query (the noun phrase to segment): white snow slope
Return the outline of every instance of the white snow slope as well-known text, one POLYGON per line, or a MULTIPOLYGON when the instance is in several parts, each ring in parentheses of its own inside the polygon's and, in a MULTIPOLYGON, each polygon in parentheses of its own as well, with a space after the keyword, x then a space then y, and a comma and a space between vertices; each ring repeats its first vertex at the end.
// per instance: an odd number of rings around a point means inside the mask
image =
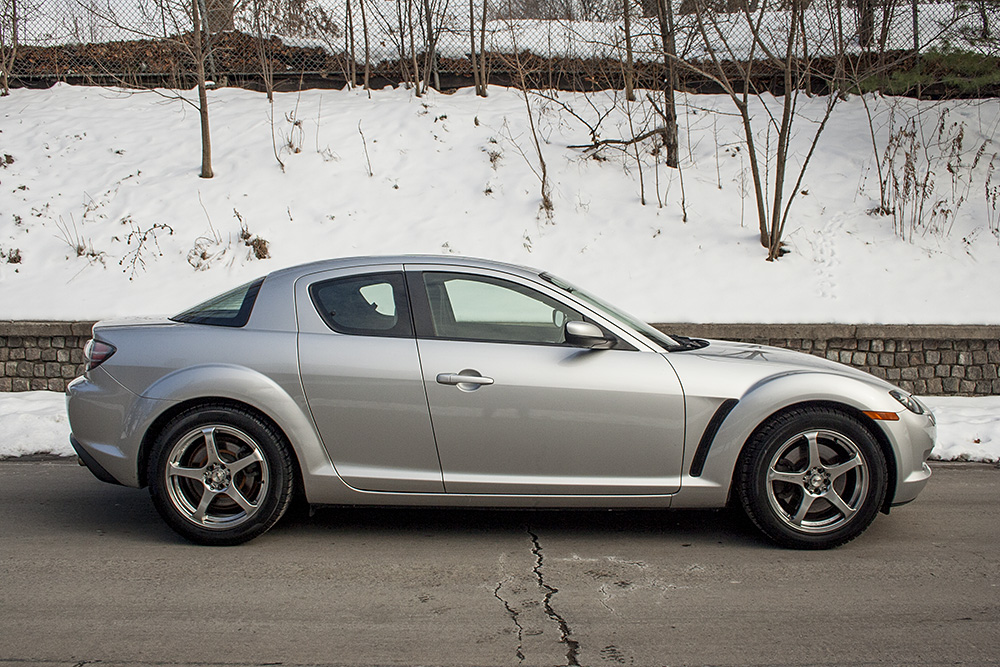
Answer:
MULTIPOLYGON (((926 186, 923 210, 908 199, 896 226, 891 217, 869 214, 879 203, 879 175, 905 177, 901 156, 894 166, 874 154, 865 106, 857 96, 840 103, 826 127, 792 206, 786 234, 790 255, 768 263, 759 244, 745 140, 729 99, 721 96, 679 96, 682 174, 663 165, 662 152, 649 140, 628 155, 610 149, 595 156, 570 146, 589 143, 588 122, 604 139, 630 137, 656 124, 648 103, 627 104, 613 93, 558 94, 557 99, 529 98, 552 191, 551 217, 540 210, 540 163, 534 147, 524 98, 516 91, 492 87, 486 100, 467 90, 418 98, 409 90, 308 91, 276 95, 273 109, 262 94, 233 88, 210 91, 215 178, 199 179, 199 125, 196 110, 169 91, 139 93, 58 85, 49 90, 16 90, 0 100, 0 319, 84 319, 172 313, 271 270, 323 257, 391 253, 461 253, 547 268, 654 322, 1000 323, 1000 291, 993 287, 1000 268, 1000 223, 996 208, 1000 101, 936 103, 867 97, 880 157, 892 132, 914 121, 914 172, 926 186), (269 258, 257 259, 251 246, 255 238, 266 241, 269 258)), ((0 394, 0 456, 71 454, 61 394, 0 394)), ((940 421, 939 458, 996 461, 1000 456, 1000 397, 973 399, 928 398, 940 421)), ((792 140, 792 163, 798 165, 808 152, 814 122, 802 117, 792 140)), ((761 102, 752 106, 757 144, 773 147, 776 138, 761 102)), ((816 119, 824 99, 802 99, 805 116, 816 119)), ((780 100, 766 99, 773 116, 780 100)))
MULTIPOLYGON (((929 164, 931 184, 920 215, 915 201, 902 212, 903 240, 889 217, 869 214, 879 203, 878 170, 904 178, 901 156, 894 169, 874 157, 864 104, 857 96, 840 103, 826 127, 791 208, 785 236, 791 253, 771 263, 760 246, 745 141, 731 102, 725 96, 679 96, 682 175, 666 167, 652 140, 638 146, 638 156, 607 149, 597 160, 570 146, 589 143, 588 127, 560 105, 597 127, 603 139, 627 137, 655 125, 655 117, 641 92, 630 123, 624 101, 613 93, 559 94, 556 101, 530 96, 555 205, 550 218, 540 212, 540 167, 521 94, 493 87, 485 100, 468 90, 419 98, 402 89, 278 93, 272 110, 263 94, 237 89, 209 91, 215 178, 199 179, 199 117, 191 105, 150 92, 136 93, 60 84, 49 90, 15 90, 0 103, 0 319, 86 319, 174 312, 276 268, 318 258, 381 253, 462 253, 546 268, 654 322, 1000 323, 1000 291, 992 288, 1000 266, 1000 241, 995 198, 1000 104, 997 100, 935 104, 897 98, 868 98, 881 155, 891 132, 913 118, 917 129, 916 172, 922 179, 929 164), (270 259, 257 259, 240 233, 267 241, 270 259), (958 157, 948 157, 960 134, 958 157)), ((791 151, 793 165, 806 156, 815 124, 803 117, 796 124, 791 151)), ((757 144, 774 148, 776 136, 759 101, 752 106, 757 144)), ((825 100, 801 98, 803 113, 815 120, 825 100)), ((780 117, 779 100, 767 98, 771 114, 780 117)))

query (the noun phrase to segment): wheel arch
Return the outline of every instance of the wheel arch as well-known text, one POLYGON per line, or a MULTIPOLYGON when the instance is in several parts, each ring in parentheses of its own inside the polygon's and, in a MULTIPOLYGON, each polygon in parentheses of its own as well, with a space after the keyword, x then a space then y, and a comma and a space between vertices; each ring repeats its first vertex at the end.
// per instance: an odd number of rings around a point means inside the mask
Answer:
POLYGON ((140 487, 146 487, 148 483, 148 463, 153 445, 166 426, 179 415, 194 409, 227 408, 248 412, 271 426, 282 438, 292 453, 293 475, 297 490, 303 490, 303 480, 300 462, 291 441, 280 424, 264 411, 251 404, 228 397, 214 396, 202 396, 173 404, 157 416, 146 430, 141 441, 137 462, 140 487))
MULTIPOLYGON (((893 498, 897 484, 899 458, 895 452, 891 433, 865 415, 864 411, 898 412, 901 407, 889 394, 890 386, 866 382, 850 376, 820 371, 795 371, 762 379, 738 395, 738 402, 719 427, 710 447, 703 470, 699 476, 684 475, 682 488, 675 500, 673 507, 717 507, 731 500, 738 460, 755 433, 774 419, 789 411, 811 406, 820 406, 840 411, 858 420, 874 437, 886 459, 887 471, 887 498, 893 498)), ((689 469, 691 461, 687 460, 685 470, 689 469)))
MULTIPOLYGON (((887 490, 881 509, 882 513, 888 513, 891 501, 895 494, 897 479, 897 462, 895 453, 885 432, 859 408, 844 402, 832 400, 806 400, 784 406, 763 418, 744 440, 739 449, 737 461, 742 458, 749 444, 758 433, 770 423, 788 413, 798 410, 818 408, 839 412, 855 418, 872 437, 878 445, 885 458, 887 470, 887 490)), ((739 464, 733 467, 729 488, 727 505, 732 506, 738 501, 736 479, 739 472, 739 464)))
POLYGON ((143 398, 149 399, 136 406, 140 410, 130 418, 141 430, 138 446, 137 465, 139 486, 147 486, 146 466, 155 438, 174 417, 196 406, 221 405, 248 411, 271 424, 289 445, 295 469, 295 481, 308 497, 318 475, 335 475, 333 465, 316 431, 299 386, 297 375, 282 384, 255 369, 234 365, 212 364, 189 367, 163 377, 144 392, 143 398))

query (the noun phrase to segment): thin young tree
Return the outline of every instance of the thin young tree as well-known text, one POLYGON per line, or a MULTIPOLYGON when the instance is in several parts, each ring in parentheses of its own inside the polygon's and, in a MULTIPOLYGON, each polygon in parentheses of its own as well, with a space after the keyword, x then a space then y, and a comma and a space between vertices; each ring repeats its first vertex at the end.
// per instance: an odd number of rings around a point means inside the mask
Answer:
POLYGON ((16 60, 19 37, 18 33, 20 19, 18 15, 19 0, 2 0, 0 7, 0 96, 9 95, 10 78, 16 60))
POLYGON ((663 120, 663 129, 661 136, 664 146, 667 167, 679 168, 679 147, 675 93, 678 83, 674 17, 672 5, 672 0, 643 0, 644 13, 649 10, 648 3, 655 2, 655 9, 660 32, 661 44, 666 71, 663 87, 663 104, 661 112, 663 120))
POLYGON ((470 63, 473 75, 475 91, 478 96, 486 97, 486 92, 485 87, 479 66, 476 49, 476 33, 475 0, 469 0, 469 26, 470 48, 470 63))
POLYGON ((205 50, 203 42, 205 38, 200 10, 200 6, 203 0, 192 0, 192 31, 193 35, 192 56, 194 60, 196 69, 198 97, 198 105, 201 133, 201 140, 202 156, 200 177, 207 179, 213 177, 210 125, 205 67, 206 60, 211 52, 205 50))
MULTIPOLYGON (((741 118, 750 166, 761 244, 767 251, 766 260, 773 261, 786 252, 783 236, 788 217, 817 144, 835 107, 845 94, 844 40, 836 38, 834 25, 816 26, 813 34, 800 30, 801 16, 810 0, 761 0, 756 8, 744 2, 736 15, 736 26, 730 17, 721 17, 707 0, 692 0, 695 9, 696 27, 709 62, 707 67, 689 60, 675 59, 677 63, 713 80, 725 91, 735 106, 741 118), (819 116, 805 120, 799 106, 799 95, 808 76, 824 76, 814 69, 814 61, 802 54, 815 54, 819 49, 805 47, 810 35, 824 46, 826 60, 833 65, 834 75, 826 77, 827 94, 819 116), (775 99, 760 88, 755 77, 758 60, 769 63, 782 73, 783 95, 775 99), (800 157, 792 152, 793 128, 798 128, 797 120, 812 123, 812 137, 805 155, 800 157), (772 24, 765 27, 765 21, 784 6, 787 18, 782 32, 772 24), (762 147, 757 139, 762 129, 768 137, 776 133, 777 142, 766 141, 762 147), (765 110, 762 118, 751 111, 752 100, 765 110), (736 43, 736 34, 746 34, 749 43, 736 43)), ((836 4, 827 16, 839 16, 841 0, 825 0, 836 4)))
POLYGON ((252 0, 251 8, 253 29, 255 34, 258 60, 268 102, 273 105, 275 62, 273 45, 271 41, 272 25, 272 15, 267 4, 267 0, 252 0))
POLYGON ((631 0, 622 0, 622 8, 626 58, 625 61, 624 78, 625 96, 627 102, 635 102, 634 85, 634 60, 632 38, 631 15, 631 0))
MULTIPOLYGON (((178 92, 168 92, 152 87, 144 88, 160 95, 181 101, 194 107, 198 111, 201 133, 201 163, 200 178, 213 178, 211 138, 209 117, 208 84, 206 73, 206 62, 211 53, 211 44, 206 34, 207 29, 203 20, 204 0, 159 0, 157 7, 159 14, 156 21, 129 23, 119 17, 114 4, 110 0, 104 5, 88 5, 87 9, 94 17, 123 32, 144 40, 159 41, 171 48, 187 55, 193 66, 197 92, 197 103, 178 92), (162 32, 155 31, 162 26, 162 32)), ((118 79, 124 87, 140 87, 137 82, 128 82, 118 79)))

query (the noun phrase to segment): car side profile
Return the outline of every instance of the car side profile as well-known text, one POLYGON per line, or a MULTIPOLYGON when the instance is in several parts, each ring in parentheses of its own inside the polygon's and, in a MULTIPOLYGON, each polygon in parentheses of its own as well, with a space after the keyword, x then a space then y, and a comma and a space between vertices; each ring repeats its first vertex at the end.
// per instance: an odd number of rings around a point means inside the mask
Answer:
POLYGON ((936 437, 933 415, 914 397, 875 377, 821 358, 763 346, 668 335, 550 274, 493 261, 435 256, 339 258, 279 270, 167 319, 107 321, 96 324, 86 349, 87 371, 66 389, 72 444, 87 467, 102 481, 149 489, 158 512, 175 531, 193 542, 211 545, 240 544, 265 532, 280 519, 297 493, 312 505, 565 508, 711 508, 737 504, 772 541, 793 548, 830 548, 858 537, 880 512, 915 499, 931 474, 926 462, 936 437))

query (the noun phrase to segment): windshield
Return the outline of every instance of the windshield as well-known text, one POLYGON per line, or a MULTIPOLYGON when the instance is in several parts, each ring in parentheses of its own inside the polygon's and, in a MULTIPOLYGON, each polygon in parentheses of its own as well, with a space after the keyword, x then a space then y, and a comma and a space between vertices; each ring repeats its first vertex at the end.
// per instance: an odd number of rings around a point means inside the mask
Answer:
POLYGON ((656 344, 671 350, 688 348, 682 337, 671 337, 656 329, 647 323, 594 296, 564 280, 548 273, 543 273, 539 276, 557 287, 571 294, 576 298, 599 310, 609 314, 656 344))

